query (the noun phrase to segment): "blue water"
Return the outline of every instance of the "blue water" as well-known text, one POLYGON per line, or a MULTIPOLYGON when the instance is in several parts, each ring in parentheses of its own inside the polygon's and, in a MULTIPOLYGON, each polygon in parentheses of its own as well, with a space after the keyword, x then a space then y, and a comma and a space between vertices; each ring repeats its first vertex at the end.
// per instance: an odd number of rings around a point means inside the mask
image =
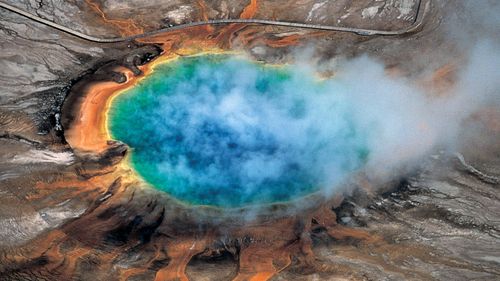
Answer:
POLYGON ((366 147, 366 135, 358 130, 351 114, 353 109, 344 95, 338 93, 345 92, 343 86, 332 80, 320 81, 308 70, 290 66, 276 67, 263 65, 229 55, 206 55, 202 56, 181 58, 174 61, 157 65, 152 74, 114 100, 109 113, 109 129, 113 137, 131 146, 131 164, 138 174, 151 185, 186 203, 197 205, 211 205, 221 207, 235 207, 293 200, 322 189, 332 189, 364 163, 369 153, 366 147))

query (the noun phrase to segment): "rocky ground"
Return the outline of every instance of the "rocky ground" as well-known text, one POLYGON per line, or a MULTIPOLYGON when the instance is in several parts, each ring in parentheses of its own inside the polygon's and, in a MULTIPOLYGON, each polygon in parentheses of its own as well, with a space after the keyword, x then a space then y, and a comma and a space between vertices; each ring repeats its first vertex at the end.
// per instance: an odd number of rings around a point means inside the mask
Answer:
MULTIPOLYGON (((389 73, 410 79, 439 92, 453 82, 454 72, 464 62, 464 48, 480 34, 488 35, 498 23, 478 24, 466 12, 471 7, 458 1, 434 0, 421 30, 411 34, 389 37, 266 26, 242 25, 192 28, 134 42, 100 44, 84 41, 0 8, 0 218, 0 280, 180 280, 389 280, 494 280, 500 278, 500 203, 498 178, 500 174, 499 110, 494 106, 468 121, 455 149, 464 155, 465 163, 451 153, 436 149, 417 168, 383 183, 370 183, 351 188, 343 201, 337 198, 297 214, 287 206, 279 206, 250 223, 238 223, 238 214, 230 216, 209 210, 191 210, 173 202, 165 195, 129 180, 130 171, 120 166, 128 147, 118 143, 110 143, 99 153, 76 150, 65 141, 65 130, 70 128, 76 113, 78 101, 94 83, 101 81, 125 82, 124 67, 139 77, 149 61, 163 52, 176 52, 203 42, 204 46, 240 50, 259 60, 276 63, 290 61, 297 49, 311 49, 316 63, 368 54, 384 62, 389 73)), ((108 37, 132 35, 175 24, 206 19, 250 17, 397 31, 415 22, 417 0, 299 1, 158 1, 5 1, 32 13, 90 35, 108 37)))

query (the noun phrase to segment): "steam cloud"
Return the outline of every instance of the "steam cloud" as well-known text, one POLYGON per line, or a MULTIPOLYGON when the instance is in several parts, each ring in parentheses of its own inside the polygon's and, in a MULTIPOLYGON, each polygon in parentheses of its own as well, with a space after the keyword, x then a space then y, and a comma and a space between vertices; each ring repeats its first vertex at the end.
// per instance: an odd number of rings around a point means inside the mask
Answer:
POLYGON ((498 105, 500 101, 500 76, 498 70, 500 63, 500 54, 498 47, 490 41, 479 41, 470 51, 468 55, 468 63, 459 71, 456 84, 445 95, 435 96, 426 92, 424 88, 403 78, 391 78, 384 71, 382 64, 365 56, 346 63, 339 74, 338 79, 351 86, 350 96, 355 107, 357 120, 364 130, 372 132, 369 145, 371 153, 368 165, 372 171, 385 174, 392 172, 399 166, 409 164, 425 155, 437 146, 452 150, 456 148, 458 135, 462 127, 463 121, 480 108, 486 105, 498 105))
MULTIPOLYGON (((125 105, 134 112, 155 108, 147 114, 122 115, 112 129, 117 137, 136 149, 136 159, 150 159, 141 165, 147 178, 156 185, 170 185, 167 190, 182 199, 207 204, 236 206, 240 203, 262 203, 275 200, 286 200, 311 191, 311 187, 319 187, 327 194, 331 194, 344 179, 360 168, 373 175, 386 175, 401 167, 415 162, 437 146, 453 149, 463 121, 485 104, 500 106, 500 78, 499 74, 500 54, 498 42, 478 37, 473 43, 462 44, 467 63, 461 67, 454 87, 447 95, 431 96, 420 86, 405 79, 388 76, 382 63, 370 57, 362 56, 335 66, 335 78, 319 82, 315 67, 304 63, 288 68, 286 80, 266 80, 254 65, 238 59, 229 59, 216 67, 200 66, 186 76, 170 75, 166 82, 159 78, 150 86, 142 85, 136 91, 144 91, 152 101, 137 104, 132 95, 124 95, 116 107, 125 105), (146 137, 138 138, 134 130, 146 130, 146 137), (188 78, 180 83, 179 78, 188 78), (187 186, 198 187, 191 190, 187 186)), ((492 23, 478 24, 490 32, 492 23)))

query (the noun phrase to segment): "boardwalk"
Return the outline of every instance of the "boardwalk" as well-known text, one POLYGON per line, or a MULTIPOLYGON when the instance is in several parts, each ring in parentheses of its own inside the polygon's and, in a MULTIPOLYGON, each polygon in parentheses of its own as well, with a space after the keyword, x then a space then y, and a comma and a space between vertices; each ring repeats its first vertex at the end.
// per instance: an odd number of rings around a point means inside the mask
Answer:
POLYGON ((0 1, 0 7, 40 23, 54 28, 82 39, 98 43, 112 43, 130 41, 135 39, 142 38, 162 33, 191 27, 207 25, 233 24, 236 23, 243 24, 266 25, 282 26, 296 28, 314 29, 341 32, 348 32, 366 36, 376 35, 389 36, 401 35, 414 32, 419 30, 430 7, 431 0, 420 0, 417 6, 417 11, 415 20, 411 26, 403 29, 393 31, 365 29, 325 25, 290 22, 261 19, 217 19, 187 23, 143 33, 126 37, 106 38, 101 38, 89 35, 69 28, 40 17, 0 1))

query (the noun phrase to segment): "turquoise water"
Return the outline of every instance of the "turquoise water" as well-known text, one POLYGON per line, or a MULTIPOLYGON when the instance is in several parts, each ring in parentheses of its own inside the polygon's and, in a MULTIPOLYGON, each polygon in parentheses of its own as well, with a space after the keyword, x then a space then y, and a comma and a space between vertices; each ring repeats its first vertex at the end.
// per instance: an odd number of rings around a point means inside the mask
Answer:
POLYGON ((353 109, 345 95, 345 87, 333 80, 319 81, 310 70, 292 66, 270 67, 233 56, 225 55, 206 55, 184 58, 158 65, 152 73, 138 84, 115 99, 109 113, 109 127, 112 137, 131 146, 131 164, 140 176, 154 187, 186 203, 197 205, 211 205, 221 207, 237 207, 287 201, 301 197, 321 189, 330 190, 363 164, 368 156, 365 134, 358 129, 351 113, 353 109))

